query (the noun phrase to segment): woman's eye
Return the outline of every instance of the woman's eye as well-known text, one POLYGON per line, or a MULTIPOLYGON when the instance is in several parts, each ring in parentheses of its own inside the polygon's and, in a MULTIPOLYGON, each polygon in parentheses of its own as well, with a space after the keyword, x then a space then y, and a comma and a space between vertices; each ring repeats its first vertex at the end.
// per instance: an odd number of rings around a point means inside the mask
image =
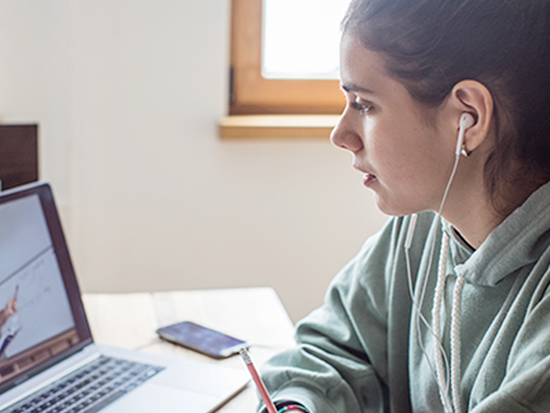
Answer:
POLYGON ((352 102, 351 101, 351 105, 354 109, 359 111, 361 115, 365 114, 373 107, 370 105, 361 103, 357 100, 356 100, 352 102))

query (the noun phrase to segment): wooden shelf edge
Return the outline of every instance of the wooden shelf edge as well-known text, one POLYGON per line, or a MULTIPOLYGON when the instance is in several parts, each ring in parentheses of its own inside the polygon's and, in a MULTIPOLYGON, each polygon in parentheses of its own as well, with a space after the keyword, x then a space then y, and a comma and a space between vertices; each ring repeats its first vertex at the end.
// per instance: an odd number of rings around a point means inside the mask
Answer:
POLYGON ((234 115, 222 118, 218 123, 218 131, 220 139, 296 139, 307 138, 328 139, 332 130, 336 125, 340 115, 234 115))

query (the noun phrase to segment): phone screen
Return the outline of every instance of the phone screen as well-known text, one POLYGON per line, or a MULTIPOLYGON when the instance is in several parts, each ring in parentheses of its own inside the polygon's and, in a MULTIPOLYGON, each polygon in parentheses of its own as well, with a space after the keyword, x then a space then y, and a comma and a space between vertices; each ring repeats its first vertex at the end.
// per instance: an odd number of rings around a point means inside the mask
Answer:
POLYGON ((157 329, 157 333, 163 338, 213 357, 218 358, 227 357, 238 352, 238 350, 246 342, 211 329, 207 328, 191 322, 182 322, 157 329))

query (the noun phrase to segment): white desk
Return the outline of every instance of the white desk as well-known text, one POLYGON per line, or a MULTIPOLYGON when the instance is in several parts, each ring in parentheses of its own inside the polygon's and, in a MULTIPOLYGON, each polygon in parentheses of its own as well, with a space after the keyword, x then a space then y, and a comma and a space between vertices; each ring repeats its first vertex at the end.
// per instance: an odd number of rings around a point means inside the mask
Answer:
MULTIPOLYGON (((159 327, 186 320, 195 322, 247 341, 251 344, 250 354, 258 366, 274 354, 294 344, 293 334, 294 328, 276 293, 270 288, 252 288, 248 289, 237 289, 118 294, 84 294, 83 299, 95 341, 100 344, 106 344, 153 353, 201 360, 241 369, 246 369, 239 355, 227 359, 218 361, 159 339, 154 331, 159 327)), ((240 412, 254 412, 258 404, 255 388, 250 383, 246 389, 219 410, 223 413, 240 412)))

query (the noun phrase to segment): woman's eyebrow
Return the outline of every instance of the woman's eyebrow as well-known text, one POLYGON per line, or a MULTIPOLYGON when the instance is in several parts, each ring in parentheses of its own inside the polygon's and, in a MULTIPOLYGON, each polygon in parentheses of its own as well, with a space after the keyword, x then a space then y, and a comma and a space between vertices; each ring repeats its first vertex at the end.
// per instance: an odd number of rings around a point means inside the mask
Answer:
POLYGON ((341 88, 345 91, 349 93, 353 92, 357 92, 373 94, 375 93, 372 90, 362 87, 352 83, 341 84, 341 88))

